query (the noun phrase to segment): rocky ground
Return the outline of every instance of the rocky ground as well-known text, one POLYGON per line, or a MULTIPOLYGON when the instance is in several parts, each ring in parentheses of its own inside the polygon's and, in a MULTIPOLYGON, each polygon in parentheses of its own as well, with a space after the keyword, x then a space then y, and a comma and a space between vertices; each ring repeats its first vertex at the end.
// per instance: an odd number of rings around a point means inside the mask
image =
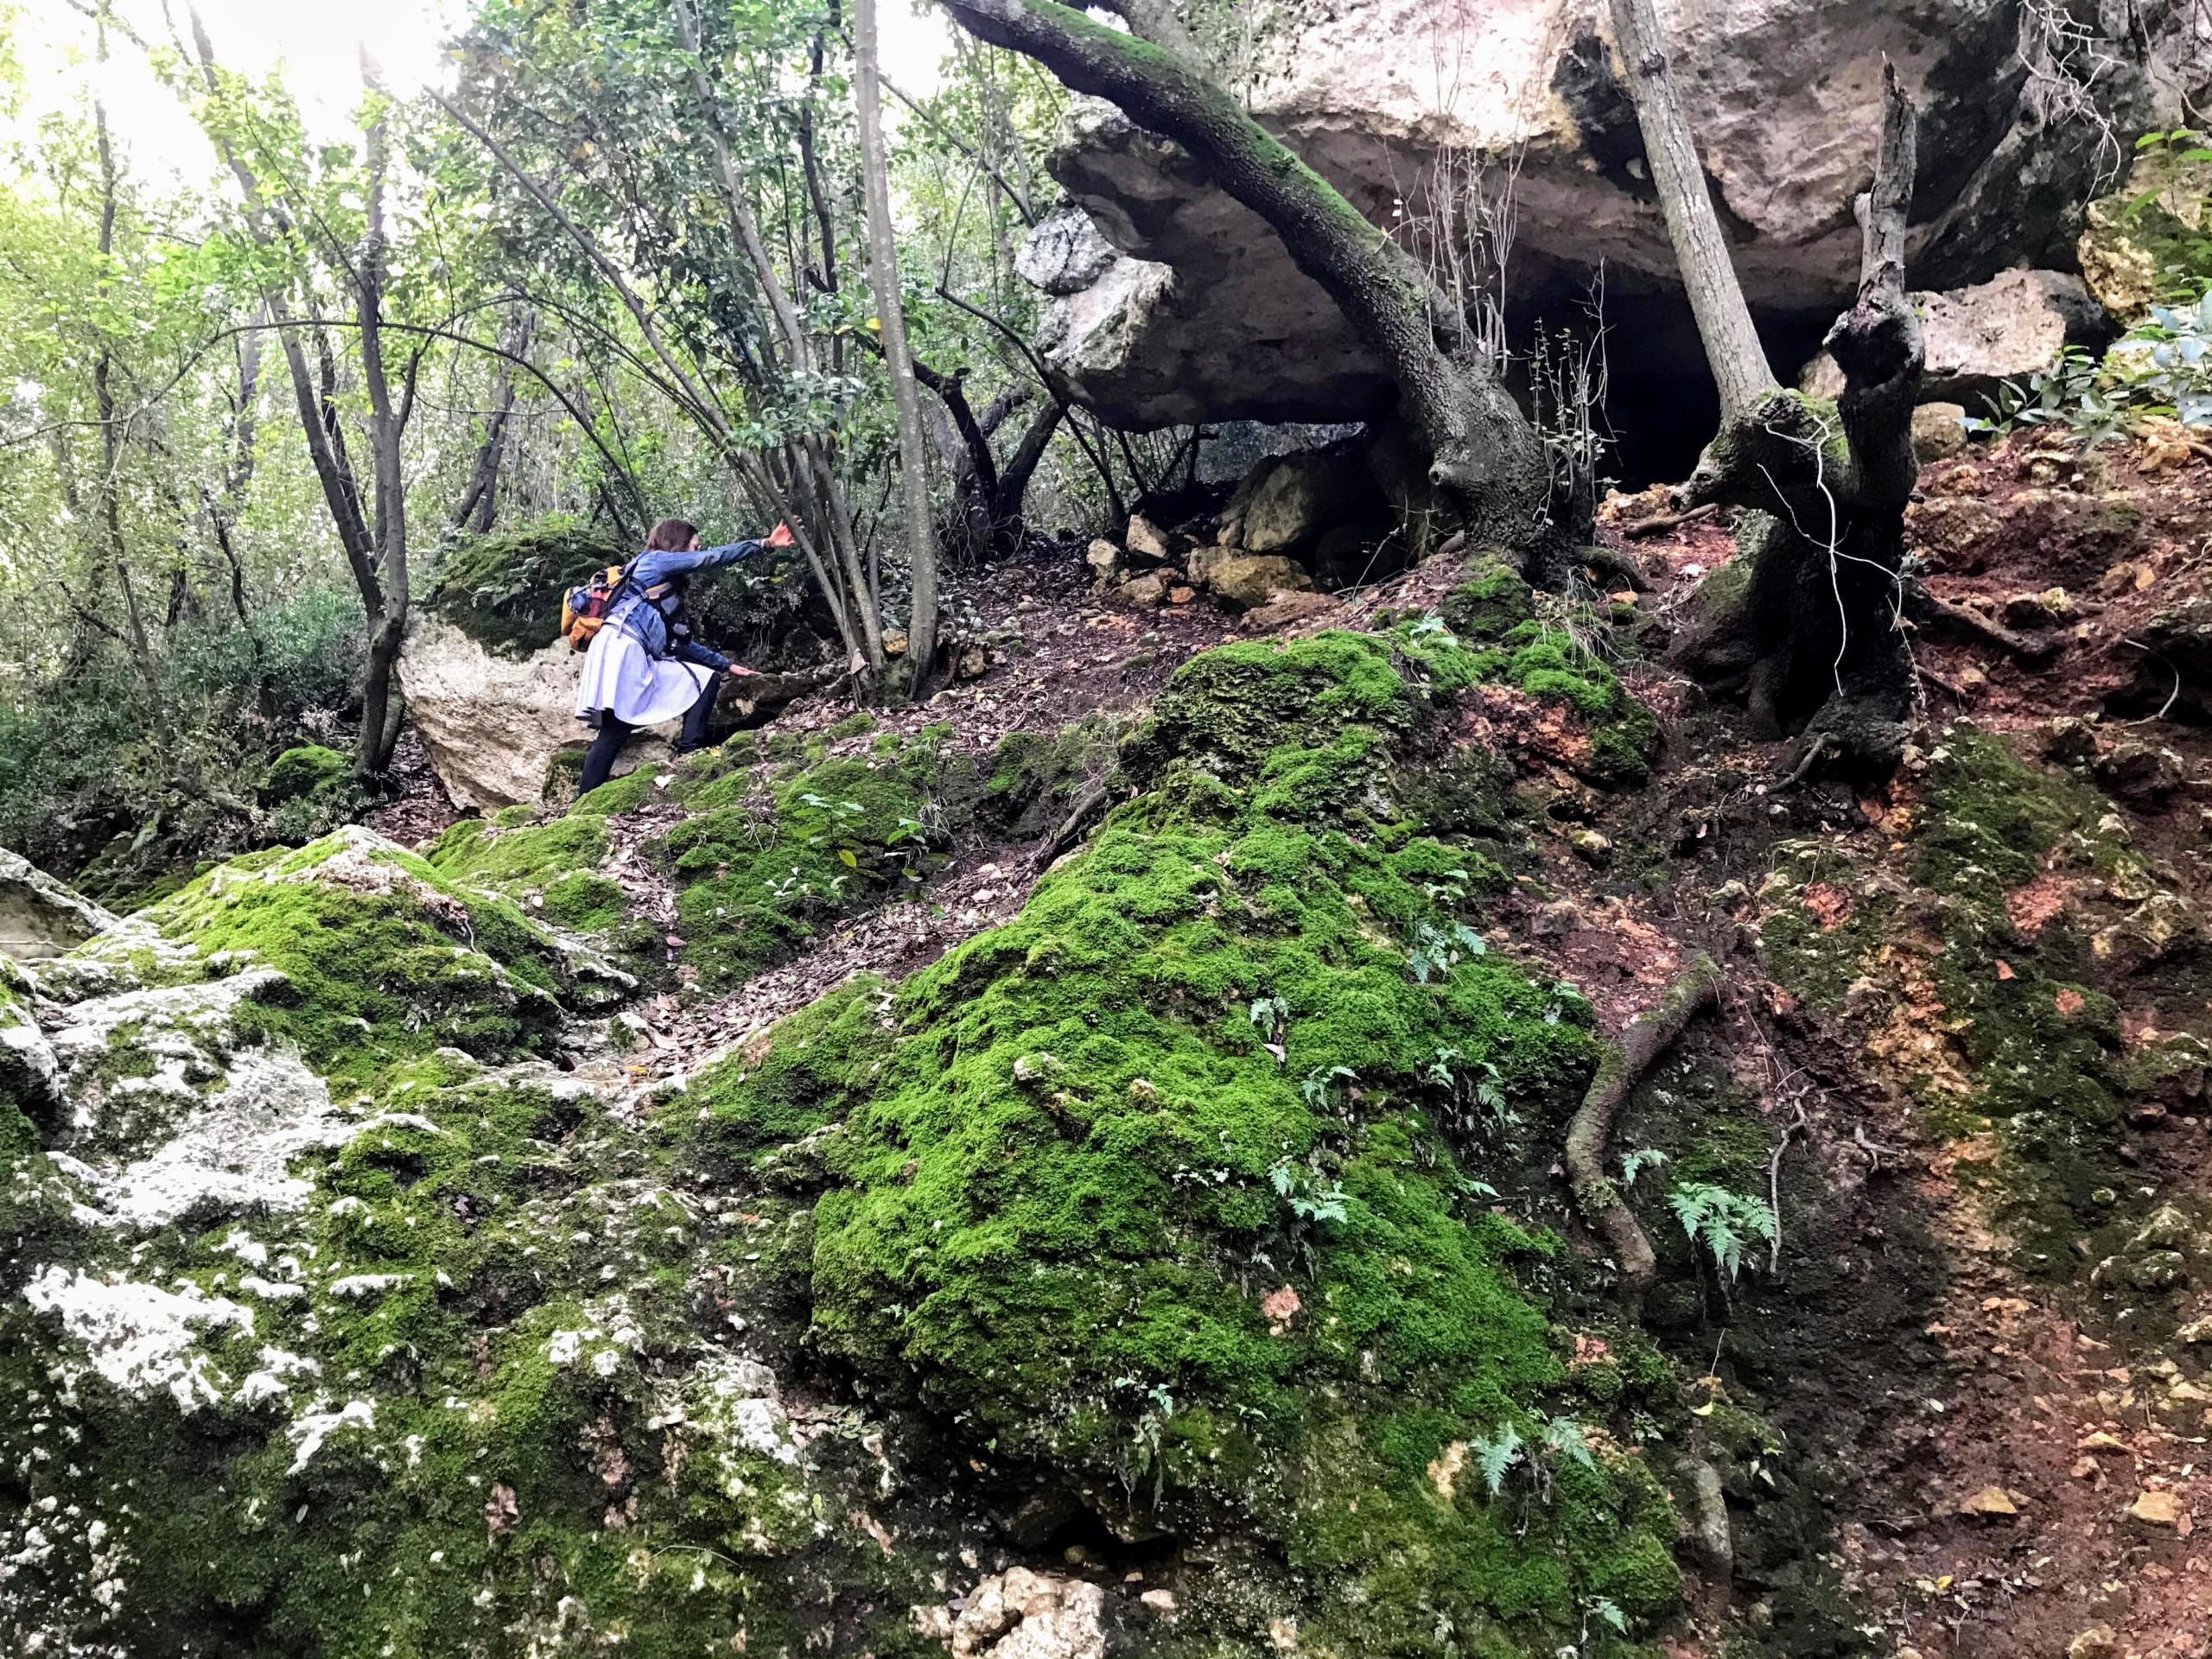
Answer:
POLYGON ((1564 608, 1447 555, 1376 586, 1236 617, 1205 594, 1129 609, 1065 569, 1002 568, 957 594, 971 674, 920 709, 868 712, 807 699, 714 753, 618 780, 583 803, 454 820, 429 788, 305 853, 253 855, 17 976, 0 1015, 9 1057, 0 1629, 24 1653, 349 1652, 1460 1653, 2199 1656, 2212 1647, 2201 1463, 2212 1401, 2205 955, 2207 745, 2203 458, 2150 443, 2075 454, 2020 442, 1931 466, 1911 528, 1935 593, 1964 613, 1917 643, 1929 707, 1905 772, 1876 799, 1806 781, 1657 663, 1683 595, 1730 548, 1710 519, 1633 535, 1649 503, 1618 503, 1606 533, 1650 584, 1564 608), (1562 1134, 1605 1034, 1652 1006, 1700 951, 1722 968, 1720 999, 1644 1077, 1614 1123, 1607 1165, 1659 1258, 1637 1317, 1563 1181, 1562 1134), (1685 1230, 1698 1194, 1729 1196, 1735 1228, 1685 1230))

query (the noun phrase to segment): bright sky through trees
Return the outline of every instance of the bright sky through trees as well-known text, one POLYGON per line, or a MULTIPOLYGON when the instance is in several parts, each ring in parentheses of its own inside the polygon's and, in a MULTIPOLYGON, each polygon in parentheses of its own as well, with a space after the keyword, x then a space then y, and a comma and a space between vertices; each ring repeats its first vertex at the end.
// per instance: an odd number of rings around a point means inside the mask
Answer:
MULTIPOLYGON (((221 60, 257 80, 280 67, 312 132, 349 131, 359 92, 359 51, 365 44, 393 92, 403 96, 441 77, 441 42, 463 25, 467 9, 461 0, 358 0, 301 4, 298 0, 198 0, 199 10, 221 60)), ((111 60, 102 73, 111 118, 140 169, 166 169, 188 178, 205 177, 217 164, 204 137, 125 39, 111 41, 111 60)), ((93 23, 83 12, 57 3, 25 6, 12 15, 0 0, 0 26, 11 34, 24 72, 23 104, 5 126, 28 132, 44 114, 75 108, 93 71, 93 23)), ((887 71, 903 90, 919 93, 938 86, 940 60, 950 46, 944 19, 927 0, 887 0, 880 16, 887 71)), ((116 17, 149 42, 170 39, 161 0, 113 0, 116 17)), ((168 15, 181 29, 189 28, 184 0, 169 0, 168 15)), ((894 126, 901 111, 894 105, 887 116, 894 126)))

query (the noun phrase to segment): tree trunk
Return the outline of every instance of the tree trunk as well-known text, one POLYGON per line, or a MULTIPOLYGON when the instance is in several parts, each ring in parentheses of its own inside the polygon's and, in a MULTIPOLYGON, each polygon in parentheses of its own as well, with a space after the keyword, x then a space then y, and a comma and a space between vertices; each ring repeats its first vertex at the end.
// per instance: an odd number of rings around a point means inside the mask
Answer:
MULTIPOLYGON (((122 442, 112 388, 112 353, 104 333, 94 359, 92 377, 102 445, 102 469, 97 492, 100 524, 106 552, 124 599, 128 629, 127 643, 134 668, 146 687, 154 719, 166 724, 167 711, 160 694, 160 682, 150 639, 128 564, 120 514, 119 470, 122 442)), ((117 214, 117 177, 111 139, 103 99, 94 99, 96 143, 102 191, 98 248, 101 262, 100 293, 106 294, 117 214)), ((102 8, 96 32, 96 55, 100 63, 106 60, 105 12, 102 8)))
POLYGON ((1581 525, 1554 524, 1552 465, 1539 435, 1476 353, 1465 321, 1407 254, 1335 189, 1245 112, 1235 98, 1175 53, 1097 23, 1054 0, 944 0, 948 11, 974 35, 1039 60, 1071 90, 1110 99, 1137 124, 1182 144, 1227 194, 1262 218, 1281 239, 1294 263, 1331 296, 1363 341, 1389 366, 1398 385, 1401 415, 1428 456, 1430 482, 1472 545, 1504 549, 1533 580, 1548 586, 1562 582, 1581 525))
MULTIPOLYGON (((1923 362, 1922 334, 1904 289, 1904 237, 1916 164, 1916 114, 1891 67, 1885 71, 1884 124, 1872 192, 1858 201, 1864 245, 1858 299, 1831 330, 1826 345, 1845 375, 1845 389, 1836 405, 1771 388, 1729 416, 1679 495, 1685 507, 1721 500, 1751 510, 1739 517, 1737 556, 1701 583, 1678 660, 1707 685, 1745 695, 1756 725, 1774 734, 1802 733, 1798 758, 1866 785, 1887 779, 1898 761, 1916 687, 1903 625, 1903 516, 1918 472, 1910 433, 1923 362)), ((1696 249, 1676 245, 1686 268, 1696 249)))
MULTIPOLYGON (((394 410, 384 356, 382 307, 386 248, 384 207, 388 138, 387 118, 379 106, 365 134, 367 171, 365 236, 358 266, 356 297, 359 353, 370 409, 369 430, 375 514, 373 535, 380 604, 369 613, 370 645, 357 769, 365 781, 387 772, 398 734, 400 711, 392 706, 395 666, 404 637, 410 602, 405 500, 401 447, 403 416, 394 410)), ((382 92, 369 83, 364 59, 364 84, 372 99, 382 100, 382 92)))
MULTIPOLYGON (((517 392, 512 363, 501 361, 494 406, 486 420, 486 433, 469 480, 452 517, 453 529, 479 535, 487 534, 497 515, 499 479, 517 392)), ((503 350, 512 358, 529 352, 535 321, 532 312, 524 308, 512 319, 503 350)))
POLYGON ((1752 324, 1718 221, 1651 0, 1607 0, 1615 35, 1629 78, 1649 165, 1705 352, 1719 389, 1724 422, 1741 416, 1777 385, 1752 324))
POLYGON ((938 620, 937 550, 930 507, 925 442, 913 365, 908 344, 899 282, 895 233, 889 194, 887 149, 881 120, 876 0, 855 0, 854 13, 855 60, 855 89, 867 211, 870 271, 897 424, 903 512, 912 592, 908 638, 909 690, 917 696, 924 691, 935 652, 938 620))

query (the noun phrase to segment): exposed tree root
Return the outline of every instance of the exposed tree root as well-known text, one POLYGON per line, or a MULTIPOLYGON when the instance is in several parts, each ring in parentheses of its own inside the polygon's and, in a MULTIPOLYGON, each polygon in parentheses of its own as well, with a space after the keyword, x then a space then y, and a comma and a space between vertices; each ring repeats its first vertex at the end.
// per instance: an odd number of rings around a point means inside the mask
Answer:
POLYGON ((2022 632, 2005 626, 1971 610, 1941 599, 1918 582, 1912 582, 1906 589, 1906 614, 1909 620, 1925 632, 1939 633, 2002 650, 2024 667, 2033 670, 2047 666, 2063 649, 2068 640, 2062 632, 2022 632))
POLYGON ((1630 554, 1599 545, 1593 545, 1582 550, 1577 556, 1582 565, 1600 575, 1615 577, 1632 591, 1640 594, 1651 592, 1651 583, 1641 566, 1630 554))
POLYGON ((1720 1476, 1713 1464, 1703 1458, 1686 1452, 1678 1460, 1675 1471, 1689 1487, 1694 1503, 1688 1542, 1693 1557, 1724 1593, 1732 1577, 1733 1556, 1732 1538, 1720 1476))
POLYGON ((1637 1082, 1702 1008, 1717 1005, 1721 971, 1709 956, 1700 951, 1669 984, 1657 1004, 1633 1020, 1618 1041, 1603 1044, 1597 1072, 1568 1128, 1564 1157, 1575 1202, 1586 1224, 1607 1240, 1619 1265, 1624 1290, 1636 1308, 1657 1279, 1656 1260, 1649 1241, 1614 1182, 1603 1173, 1605 1153, 1615 1113, 1637 1082))
POLYGON ((1687 524, 1700 521, 1713 517, 1719 511, 1719 503, 1708 502, 1681 512, 1662 514, 1621 525, 1618 531, 1624 538, 1639 539, 1657 537, 1669 532, 1687 524))
POLYGON ((1103 783, 1091 786, 1078 798, 1056 830, 1041 844, 1033 857, 1033 865, 1039 869, 1048 867, 1084 836, 1094 820, 1103 816, 1110 798, 1108 788, 1103 783))

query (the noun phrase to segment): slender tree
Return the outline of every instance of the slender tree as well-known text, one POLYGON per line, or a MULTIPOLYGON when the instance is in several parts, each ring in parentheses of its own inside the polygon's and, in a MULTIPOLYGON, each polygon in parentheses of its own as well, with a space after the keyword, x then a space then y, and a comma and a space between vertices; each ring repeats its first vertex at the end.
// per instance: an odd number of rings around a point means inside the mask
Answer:
POLYGON ((902 505, 912 588, 908 654, 910 683, 918 694, 928 679, 935 652, 938 618, 937 549, 930 505, 925 439, 914 367, 907 340, 889 190, 888 156, 882 124, 875 0, 855 0, 855 99, 867 212, 870 276, 896 419, 902 505))

